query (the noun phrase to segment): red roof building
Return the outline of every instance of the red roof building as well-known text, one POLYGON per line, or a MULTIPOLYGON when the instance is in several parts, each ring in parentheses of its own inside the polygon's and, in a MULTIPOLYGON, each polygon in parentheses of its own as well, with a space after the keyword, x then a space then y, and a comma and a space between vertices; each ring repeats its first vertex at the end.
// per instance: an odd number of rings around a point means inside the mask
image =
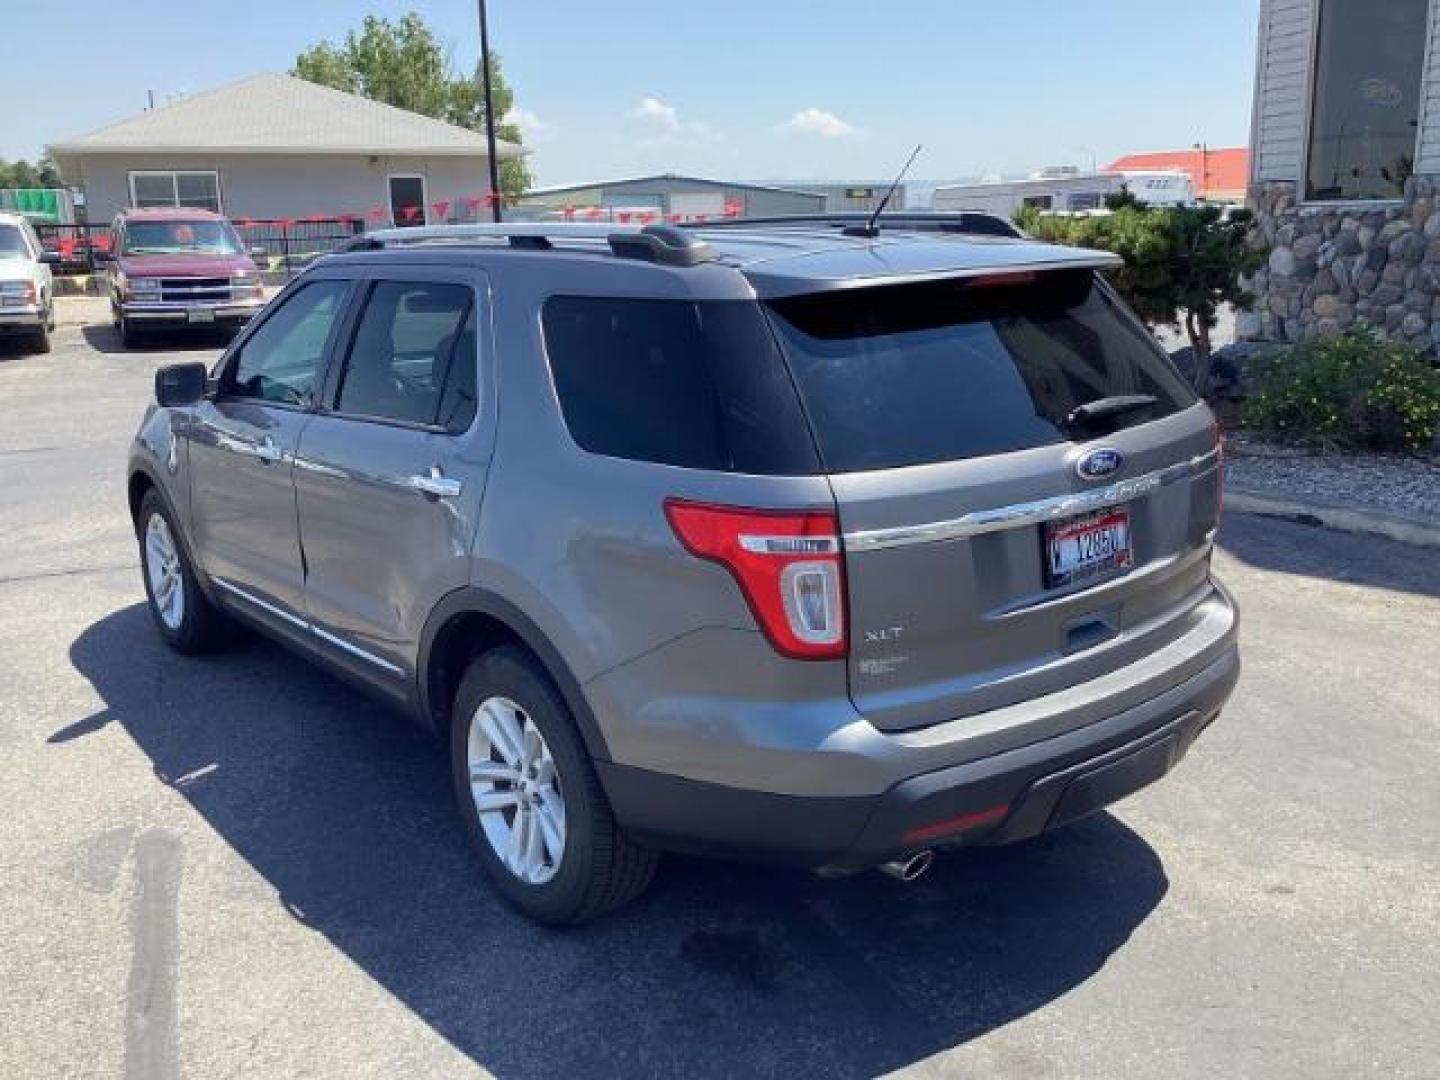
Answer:
POLYGON ((1244 147, 1234 148, 1199 148, 1161 152, 1141 153, 1124 156, 1105 167, 1105 172, 1134 171, 1185 171, 1190 175, 1197 198, 1214 201, 1241 202, 1246 198, 1249 174, 1249 150, 1244 147))

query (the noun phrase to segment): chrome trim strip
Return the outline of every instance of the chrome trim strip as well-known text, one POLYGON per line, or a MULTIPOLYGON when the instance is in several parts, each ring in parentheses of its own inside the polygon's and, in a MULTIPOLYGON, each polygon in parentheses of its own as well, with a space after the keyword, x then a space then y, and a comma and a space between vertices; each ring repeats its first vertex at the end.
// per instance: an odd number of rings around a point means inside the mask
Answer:
POLYGON ((219 587, 275 616, 303 629, 311 629, 310 624, 305 620, 275 605, 268 602, 221 578, 215 577, 210 579, 219 587))
POLYGON ((221 578, 215 577, 210 580, 226 591, 291 624, 306 630, 325 641, 398 676, 405 675, 402 668, 351 643, 275 605, 268 602, 221 578))
POLYGON ((1156 471, 1090 491, 1072 493, 971 513, 958 518, 912 526, 849 532, 844 535, 846 549, 853 551, 878 550, 915 544, 940 542, 1041 523, 1131 501, 1160 488, 1185 480, 1203 476, 1217 466, 1219 448, 1156 471))
POLYGON ((396 675, 403 675, 403 669, 396 665, 352 644, 333 634, 311 623, 310 629, 318 637, 352 654, 396 675))

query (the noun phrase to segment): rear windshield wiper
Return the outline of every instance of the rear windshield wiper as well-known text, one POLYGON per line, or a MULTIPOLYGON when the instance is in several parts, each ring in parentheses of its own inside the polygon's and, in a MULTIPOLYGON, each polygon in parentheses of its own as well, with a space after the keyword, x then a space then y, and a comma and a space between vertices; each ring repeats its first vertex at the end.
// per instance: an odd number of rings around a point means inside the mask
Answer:
POLYGON ((1098 422, 1119 417, 1130 413, 1148 409, 1158 404, 1158 398, 1148 394, 1135 394, 1131 395, 1118 395, 1101 398, 1077 406, 1068 413, 1065 419, 1067 426, 1082 428, 1092 426, 1098 422))

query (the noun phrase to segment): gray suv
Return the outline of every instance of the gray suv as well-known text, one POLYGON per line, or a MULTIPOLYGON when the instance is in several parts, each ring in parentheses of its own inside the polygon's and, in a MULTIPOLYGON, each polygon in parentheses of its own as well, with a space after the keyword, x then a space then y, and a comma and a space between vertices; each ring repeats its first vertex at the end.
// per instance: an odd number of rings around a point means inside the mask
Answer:
POLYGON ((935 848, 1020 841, 1096 810, 1167 773, 1221 709, 1238 676, 1236 608, 1209 570, 1221 495, 1221 443, 1215 420, 1097 273, 1112 256, 1012 238, 853 226, 744 222, 704 229, 506 225, 394 230, 319 262, 272 301, 210 372, 195 363, 163 368, 129 462, 128 489, 154 625, 179 653, 210 649, 238 622, 281 640, 402 709, 447 741, 463 821, 498 890, 522 911, 547 923, 581 923, 640 893, 665 849, 773 861, 840 875, 876 866, 906 880, 924 871, 935 848))

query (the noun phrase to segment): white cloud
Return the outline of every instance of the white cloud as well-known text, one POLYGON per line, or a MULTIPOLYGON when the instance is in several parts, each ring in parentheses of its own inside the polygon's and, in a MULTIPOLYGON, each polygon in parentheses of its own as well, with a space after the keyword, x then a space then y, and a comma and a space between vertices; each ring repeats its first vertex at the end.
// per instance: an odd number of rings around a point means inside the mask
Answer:
POLYGON ((551 125, 541 119, 535 112, 518 107, 512 107, 502 118, 502 123, 518 127, 525 142, 532 143, 542 141, 551 133, 551 125))
POLYGON ((831 112, 810 106, 801 110, 780 126, 782 130, 793 133, 816 136, 827 139, 841 138, 857 134, 859 130, 853 125, 831 112))
POLYGON ((724 137, 709 124, 701 121, 683 120, 675 107, 666 104, 653 96, 646 96, 629 114, 632 120, 638 123, 643 133, 638 141, 640 146, 665 148, 694 146, 722 142, 724 137))
POLYGON ((633 111, 633 116, 660 130, 670 132, 678 131, 681 127, 677 110, 653 97, 645 97, 633 111))

